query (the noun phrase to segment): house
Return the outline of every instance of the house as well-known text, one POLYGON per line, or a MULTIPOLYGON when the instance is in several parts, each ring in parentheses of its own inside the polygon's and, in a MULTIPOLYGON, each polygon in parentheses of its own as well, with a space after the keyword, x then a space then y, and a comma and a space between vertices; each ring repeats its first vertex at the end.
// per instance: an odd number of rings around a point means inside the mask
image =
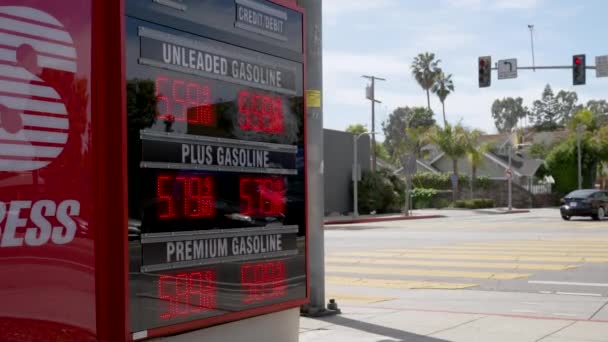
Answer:
MULTIPOLYGON (((514 134, 493 134, 480 137, 480 144, 488 142, 492 143, 495 147, 491 151, 484 153, 481 163, 476 170, 477 176, 483 176, 497 180, 506 180, 509 167, 509 153, 511 156, 511 166, 513 177, 513 182, 529 189, 539 181, 535 176, 544 161, 526 156, 526 153, 519 151, 516 147, 516 140, 514 134)), ((417 161, 417 172, 448 173, 453 173, 453 161, 434 145, 426 145, 422 150, 423 157, 417 161)), ((471 175, 472 169, 467 157, 463 157, 457 161, 458 173, 461 174, 471 175)))

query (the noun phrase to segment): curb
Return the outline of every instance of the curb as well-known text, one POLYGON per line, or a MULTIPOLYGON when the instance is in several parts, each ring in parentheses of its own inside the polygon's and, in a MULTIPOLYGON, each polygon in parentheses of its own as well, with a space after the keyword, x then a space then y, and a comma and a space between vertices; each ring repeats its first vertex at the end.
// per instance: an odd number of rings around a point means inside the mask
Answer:
POLYGON ((324 225, 346 224, 363 223, 367 223, 378 222, 391 221, 412 220, 425 219, 442 218, 446 216, 440 215, 421 215, 419 216, 399 216, 389 217, 367 218, 353 219, 337 220, 333 220, 325 221, 324 225))
POLYGON ((530 210, 524 209, 513 209, 515 210, 507 211, 508 210, 502 211, 487 212, 481 211, 474 211, 477 213, 493 215, 497 215, 514 214, 526 213, 530 213, 530 210))

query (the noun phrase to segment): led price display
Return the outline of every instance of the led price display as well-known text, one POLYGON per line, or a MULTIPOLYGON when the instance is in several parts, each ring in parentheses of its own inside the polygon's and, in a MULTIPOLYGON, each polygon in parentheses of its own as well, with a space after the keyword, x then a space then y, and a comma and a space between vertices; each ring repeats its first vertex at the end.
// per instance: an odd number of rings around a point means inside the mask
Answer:
POLYGON ((212 177, 192 176, 161 175, 157 177, 156 185, 157 189, 158 217, 162 219, 191 218, 200 218, 213 217, 215 214, 215 200, 214 181, 212 177))
POLYGON ((279 177, 242 176, 241 176, 239 181, 240 187, 240 200, 241 214, 245 215, 264 216, 271 216, 284 215, 286 199, 285 196, 285 183, 283 178, 279 177))
MULTIPOLYGON (((129 261, 130 323, 132 332, 146 331, 149 337, 162 336, 165 328, 171 326, 172 333, 202 325, 214 324, 242 317, 267 313, 303 304, 307 296, 306 253, 306 229, 304 67, 304 56, 269 42, 264 46, 249 45, 261 36, 234 26, 235 15, 223 17, 228 25, 221 30, 240 30, 238 34, 228 33, 223 37, 213 36, 218 28, 197 30, 205 24, 192 22, 193 26, 178 28, 183 19, 165 22, 153 15, 167 10, 154 2, 127 0, 126 37, 129 216, 129 261)), ((194 0, 181 1, 196 18, 226 14, 236 9, 234 2, 194 0)), ((268 8, 288 12, 284 35, 291 42, 302 39, 302 14, 265 0, 255 0, 268 8)))
POLYGON ((194 82, 162 76, 157 76, 155 82, 155 95, 157 99, 157 109, 159 118, 165 120, 181 122, 186 121, 190 124, 196 124, 208 126, 215 124, 215 115, 211 101, 211 90, 209 86, 194 82))
POLYGON ((245 291, 246 295, 242 302, 246 303, 259 302, 270 299, 284 296, 286 291, 286 267, 284 262, 280 261, 265 262, 241 265, 241 284, 245 291))
POLYGON ((283 101, 280 96, 273 97, 259 93, 242 90, 238 94, 239 127, 243 130, 248 131, 256 131, 279 134, 284 132, 283 101))
POLYGON ((166 310, 160 314, 160 318, 165 319, 170 319, 176 317, 199 313, 205 310, 210 310, 215 308, 217 299, 216 280, 216 272, 209 270, 204 270, 195 272, 181 273, 174 276, 165 275, 160 277, 158 281, 158 298, 165 303, 166 310))

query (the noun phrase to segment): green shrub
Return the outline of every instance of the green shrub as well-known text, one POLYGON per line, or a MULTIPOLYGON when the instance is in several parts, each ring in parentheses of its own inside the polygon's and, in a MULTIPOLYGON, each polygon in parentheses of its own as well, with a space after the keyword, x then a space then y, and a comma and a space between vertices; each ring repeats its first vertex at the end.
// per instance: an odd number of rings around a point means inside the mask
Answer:
POLYGON ((368 213, 372 211, 379 213, 395 212, 400 210, 405 202, 405 183, 398 177, 386 171, 382 170, 377 172, 363 172, 362 179, 358 184, 359 190, 358 200, 359 208, 362 213, 368 213))
POLYGON ((457 208, 476 209, 491 208, 495 207, 495 201, 492 199, 473 199, 469 200, 458 200, 454 203, 454 207, 457 208))
POLYGON ((434 197, 438 194, 436 189, 416 188, 412 190, 412 198, 414 205, 414 209, 422 209, 430 207, 434 197))

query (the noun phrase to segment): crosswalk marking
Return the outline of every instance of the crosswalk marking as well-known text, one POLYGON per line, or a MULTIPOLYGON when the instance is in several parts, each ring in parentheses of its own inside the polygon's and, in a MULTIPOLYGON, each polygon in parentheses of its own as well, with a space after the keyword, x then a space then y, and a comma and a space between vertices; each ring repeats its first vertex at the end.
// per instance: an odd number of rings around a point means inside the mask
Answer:
POLYGON ((532 275, 528 273, 511 273, 489 272, 467 271, 442 270, 434 269, 417 269, 395 268, 363 267, 343 266, 330 266, 326 268, 326 272, 333 273, 365 274, 384 275, 397 275, 414 276, 437 277, 449 277, 464 278, 483 279, 506 280, 519 279, 528 277, 532 275))
POLYGON ((493 249, 489 248, 477 249, 479 248, 465 248, 443 247, 434 247, 436 248, 414 249, 387 249, 379 250, 379 252, 396 253, 430 253, 445 252, 451 254, 471 254, 490 253, 496 255, 530 255, 535 256, 539 255, 544 256, 576 256, 583 257, 581 256, 600 257, 608 257, 608 252, 589 252, 579 251, 555 250, 553 251, 531 250, 512 248, 493 249))
POLYGON ((464 289, 476 287, 479 284, 467 283, 435 282, 425 281, 404 280, 388 279, 363 278, 328 276, 327 276, 325 279, 327 284, 336 285, 370 287, 384 288, 405 289, 464 289))
POLYGON ((450 259, 473 260, 509 261, 515 262, 520 261, 562 262, 571 263, 608 263, 608 257, 590 257, 568 256, 555 257, 551 256, 531 256, 511 255, 479 254, 439 254, 435 252, 429 251, 425 253, 410 253, 388 252, 345 252, 333 254, 339 256, 351 256, 374 257, 389 257, 409 259, 450 259))
MULTIPOLYGON (((352 286, 372 288, 414 289, 470 289, 478 286, 475 279, 502 280, 513 280, 531 277, 535 271, 563 271, 576 268, 588 263, 608 263, 608 238, 590 239, 586 240, 565 238, 557 240, 514 241, 472 242, 455 245, 433 246, 413 248, 395 248, 353 252, 343 252, 333 253, 325 258, 327 276, 326 281, 333 289, 352 286), (456 281, 467 278, 471 282, 450 282, 449 277, 456 281), (442 278, 449 281, 441 282, 428 280, 442 278)), ((355 294, 342 294, 335 297, 342 297, 344 301, 372 302, 383 298, 368 298, 355 294)))
POLYGON ((506 263, 465 262, 441 261, 407 260, 391 259, 369 259, 355 258, 329 257, 324 261, 331 264, 340 263, 348 263, 382 265, 420 266, 445 267, 461 267, 501 269, 516 269, 539 270, 564 270, 576 268, 580 265, 541 264, 506 263))

